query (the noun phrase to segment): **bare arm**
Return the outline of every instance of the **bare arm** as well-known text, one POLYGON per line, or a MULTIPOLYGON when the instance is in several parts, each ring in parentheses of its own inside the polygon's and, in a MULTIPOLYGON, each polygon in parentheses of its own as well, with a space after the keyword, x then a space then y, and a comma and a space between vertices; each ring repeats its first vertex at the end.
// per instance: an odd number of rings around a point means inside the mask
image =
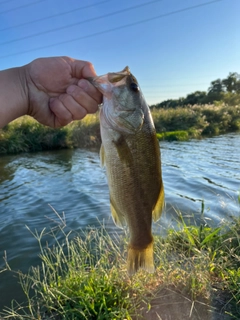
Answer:
POLYGON ((9 122, 23 115, 27 114, 33 117, 41 123, 53 127, 58 127, 63 126, 69 123, 73 120, 81 120, 86 114, 96 112, 102 99, 101 93, 85 79, 96 75, 95 71, 91 63, 66 57, 54 57, 52 58, 41 58, 33 61, 29 64, 22 67, 0 71, 0 128, 9 122))
POLYGON ((28 95, 26 82, 26 78, 24 72, 24 70, 21 66, 20 68, 14 68, 6 70, 0 71, 0 128, 16 118, 21 116, 27 114, 28 104, 28 95))

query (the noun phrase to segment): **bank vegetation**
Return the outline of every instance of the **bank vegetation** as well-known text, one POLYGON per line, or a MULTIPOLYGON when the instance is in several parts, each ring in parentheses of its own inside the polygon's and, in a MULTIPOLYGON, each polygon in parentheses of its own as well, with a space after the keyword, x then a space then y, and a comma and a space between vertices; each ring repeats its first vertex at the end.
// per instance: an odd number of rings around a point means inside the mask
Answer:
MULTIPOLYGON (((89 229, 74 237, 64 231, 64 225, 57 230, 52 231, 55 244, 51 249, 44 241, 44 235, 50 231, 44 230, 40 233, 33 234, 39 243, 41 264, 31 268, 27 274, 16 273, 19 279, 26 297, 26 303, 21 303, 14 301, 0 313, 3 319, 63 319, 67 320, 74 319, 84 320, 95 319, 104 320, 109 319, 140 319, 206 319, 240 319, 240 219, 234 219, 232 223, 224 223, 216 227, 210 227, 203 216, 199 226, 186 224, 187 218, 178 213, 179 219, 179 230, 169 229, 166 237, 155 236, 155 247, 154 251, 156 271, 152 274, 141 271, 132 277, 128 276, 126 270, 126 255, 128 234, 109 234, 103 226, 89 229), (59 241, 59 231, 63 234, 65 240, 59 241)), ((6 262, 6 270, 11 270, 11 266, 6 262)))
MULTIPOLYGON (((26 116, 20 118, 10 123, 2 129, 0 129, 0 154, 7 154, 25 152, 31 152, 47 150, 54 150, 68 148, 75 148, 80 147, 84 148, 99 147, 101 142, 100 132, 99 115, 95 114, 86 116, 83 120, 74 122, 62 128, 54 129, 42 125, 30 117, 26 116)), ((230 132, 235 132, 240 130, 240 104, 235 106, 231 106, 223 104, 215 104, 207 105, 191 105, 175 108, 160 108, 152 107, 151 110, 157 133, 158 140, 187 140, 193 138, 200 138, 207 136, 222 134, 230 132)))

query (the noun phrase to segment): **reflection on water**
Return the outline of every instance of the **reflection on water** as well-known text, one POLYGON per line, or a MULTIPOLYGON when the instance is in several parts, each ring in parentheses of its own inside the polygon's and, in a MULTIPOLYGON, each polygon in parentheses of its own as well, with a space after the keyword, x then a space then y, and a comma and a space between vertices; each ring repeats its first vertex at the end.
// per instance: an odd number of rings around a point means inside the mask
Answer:
MULTIPOLYGON (((90 225, 98 225, 99 221, 105 220, 107 228, 111 232, 117 230, 110 217, 108 190, 104 171, 100 168, 98 152, 82 150, 63 150, 61 151, 9 156, 5 156, 0 159, 0 267, 4 266, 3 258, 5 250, 11 267, 15 270, 19 269, 26 272, 30 265, 38 264, 38 243, 27 229, 26 224, 31 230, 40 232, 45 227, 50 228, 54 226, 57 219, 56 215, 49 204, 60 214, 64 211, 66 217, 67 229, 77 231, 90 225)), ((162 233, 177 220, 176 211, 179 210, 187 214, 193 214, 196 221, 200 218, 201 210, 204 200, 205 215, 212 224, 216 224, 232 215, 238 215, 237 193, 240 189, 239 151, 240 135, 230 134, 213 138, 183 142, 161 143, 162 167, 166 198, 166 209, 158 225, 154 226, 154 232, 162 233)), ((20 288, 17 284, 18 280, 9 273, 0 273, 0 311, 4 305, 9 305, 12 298, 19 300, 23 299, 20 288)), ((51 239, 47 239, 51 245, 51 239)))

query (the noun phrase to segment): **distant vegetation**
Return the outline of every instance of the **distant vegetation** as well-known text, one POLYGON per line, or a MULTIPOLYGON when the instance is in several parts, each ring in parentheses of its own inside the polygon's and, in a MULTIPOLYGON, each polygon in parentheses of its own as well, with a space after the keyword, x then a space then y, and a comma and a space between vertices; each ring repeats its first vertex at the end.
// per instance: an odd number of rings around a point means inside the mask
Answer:
POLYGON ((222 80, 221 79, 217 79, 211 82, 210 86, 207 92, 203 91, 197 91, 193 93, 187 94, 186 98, 172 99, 166 100, 160 103, 154 105, 151 107, 160 108, 174 108, 186 106, 190 105, 219 104, 217 103, 224 104, 231 106, 240 105, 240 74, 235 72, 233 73, 229 73, 228 77, 222 80))
POLYGON ((240 106, 228 106, 223 104, 221 105, 197 105, 174 108, 163 108, 159 109, 155 108, 152 111, 154 121, 157 133, 158 140, 187 140, 191 138, 199 138, 203 136, 216 135, 240 130, 240 106))
MULTIPOLYGON (((191 138, 199 138, 203 136, 216 135, 240 130, 240 75, 236 73, 230 73, 226 79, 212 81, 208 92, 202 92, 198 91, 177 100, 169 100, 165 101, 150 107, 156 128, 158 140, 187 140, 191 138)), ((39 124, 33 119, 26 116, 18 119, 12 122, 2 129, 0 129, 0 154, 26 152, 81 147, 85 148, 94 147, 99 147, 101 142, 99 120, 98 114, 89 115, 80 121, 76 121, 65 127, 57 129, 52 129, 39 124)))

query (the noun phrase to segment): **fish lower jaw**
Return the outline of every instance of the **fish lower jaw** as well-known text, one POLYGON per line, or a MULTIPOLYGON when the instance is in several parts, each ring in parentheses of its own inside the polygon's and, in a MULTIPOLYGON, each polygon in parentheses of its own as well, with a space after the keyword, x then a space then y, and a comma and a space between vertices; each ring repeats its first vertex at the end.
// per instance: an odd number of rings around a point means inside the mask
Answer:
POLYGON ((153 255, 153 240, 146 248, 142 249, 136 248, 131 246, 131 243, 128 248, 127 267, 128 274, 131 276, 135 274, 139 269, 143 269, 148 272, 152 273, 155 271, 153 255))

